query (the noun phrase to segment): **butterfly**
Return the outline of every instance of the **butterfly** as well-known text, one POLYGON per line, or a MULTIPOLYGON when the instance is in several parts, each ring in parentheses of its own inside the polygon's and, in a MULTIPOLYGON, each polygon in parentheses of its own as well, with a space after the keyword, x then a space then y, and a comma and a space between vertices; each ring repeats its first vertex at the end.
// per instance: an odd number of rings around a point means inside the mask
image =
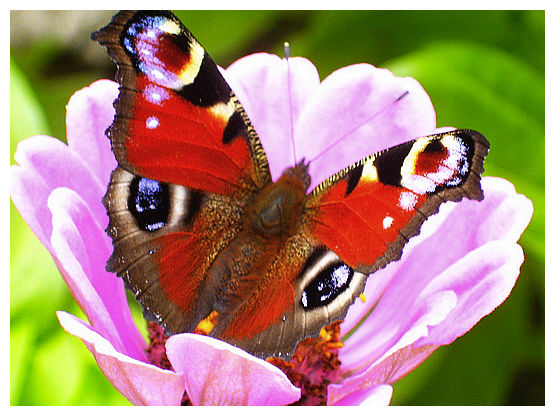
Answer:
POLYGON ((419 138, 372 155, 361 155, 360 161, 336 173, 307 193, 310 184, 309 163, 303 160, 285 170, 275 182, 271 178, 267 157, 250 119, 213 61, 200 44, 170 11, 122 11, 105 27, 92 34, 92 38, 105 46, 118 67, 116 78, 120 85, 114 121, 106 133, 119 166, 113 171, 104 201, 109 217, 108 233, 115 247, 106 268, 120 276, 142 306, 145 317, 162 325, 168 334, 198 331, 233 344, 259 357, 290 357, 299 341, 317 334, 323 326, 344 318, 350 306, 363 292, 368 275, 399 259, 406 241, 419 233, 422 223, 446 201, 459 201, 464 197, 476 200, 484 199, 479 180, 490 144, 480 133, 470 130, 458 130, 419 138))

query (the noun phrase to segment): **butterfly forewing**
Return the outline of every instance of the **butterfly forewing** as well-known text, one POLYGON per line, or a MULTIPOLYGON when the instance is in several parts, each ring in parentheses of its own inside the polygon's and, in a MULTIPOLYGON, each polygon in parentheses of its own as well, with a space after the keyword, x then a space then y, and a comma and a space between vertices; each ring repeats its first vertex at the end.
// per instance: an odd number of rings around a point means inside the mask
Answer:
POLYGON ((436 213, 441 203, 447 201, 459 201, 464 197, 481 201, 483 195, 480 185, 480 175, 483 171, 483 163, 490 145, 481 134, 470 130, 459 130, 417 139, 386 150, 366 158, 326 180, 309 194, 307 205, 311 231, 317 239, 334 251, 350 266, 364 273, 371 273, 400 257, 403 247, 409 238, 419 233, 422 224, 428 216, 436 213))
POLYGON ((221 194, 231 194, 241 189, 255 190, 264 186, 270 179, 267 161, 259 140, 240 104, 223 78, 216 65, 198 42, 172 13, 152 11, 118 13, 108 26, 93 34, 93 38, 106 47, 118 66, 117 79, 121 86, 116 105, 116 117, 108 132, 116 158, 120 166, 140 176, 221 194))

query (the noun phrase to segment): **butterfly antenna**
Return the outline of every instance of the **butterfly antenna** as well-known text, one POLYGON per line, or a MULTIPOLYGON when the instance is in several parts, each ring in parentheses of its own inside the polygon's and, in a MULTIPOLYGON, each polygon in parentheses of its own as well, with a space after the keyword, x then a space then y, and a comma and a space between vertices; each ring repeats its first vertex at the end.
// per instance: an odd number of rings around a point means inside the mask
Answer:
POLYGON ((358 125, 354 127, 338 139, 332 143, 310 160, 313 161, 319 158, 337 144, 343 140, 355 131, 378 116, 385 111, 394 104, 398 102, 408 95, 409 91, 407 90, 394 100, 383 107, 381 109, 358 125))
POLYGON ((297 159, 295 141, 294 135, 293 120, 293 107, 291 91, 291 74, 289 58, 290 58, 290 46, 288 42, 284 42, 284 56, 286 61, 287 67, 287 86, 288 90, 289 110, 289 115, 290 137, 292 149, 293 161, 293 166, 297 165, 297 159))

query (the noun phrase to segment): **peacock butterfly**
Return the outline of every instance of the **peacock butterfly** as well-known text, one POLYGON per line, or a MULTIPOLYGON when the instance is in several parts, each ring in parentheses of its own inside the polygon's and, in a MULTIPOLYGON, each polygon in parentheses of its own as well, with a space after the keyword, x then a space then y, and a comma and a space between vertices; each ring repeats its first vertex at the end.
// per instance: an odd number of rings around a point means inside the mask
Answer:
POLYGON ((117 80, 121 86, 114 121, 107 131, 118 166, 113 172, 104 200, 110 220, 107 231, 115 247, 106 269, 120 275, 142 306, 146 317, 161 324, 169 334, 199 330, 235 345, 259 357, 278 356, 289 357, 300 340, 317 334, 324 325, 344 318, 349 307, 362 292, 368 275, 398 259, 408 239, 419 233, 422 223, 446 201, 459 201, 464 197, 477 200, 484 199, 479 180, 490 143, 480 134, 471 130, 458 130, 419 138, 364 158, 330 177, 307 194, 310 178, 308 164, 304 160, 285 170, 279 179, 273 183, 264 149, 244 109, 202 46, 172 13, 165 11, 122 11, 105 27, 91 36, 106 48, 118 67, 117 80))

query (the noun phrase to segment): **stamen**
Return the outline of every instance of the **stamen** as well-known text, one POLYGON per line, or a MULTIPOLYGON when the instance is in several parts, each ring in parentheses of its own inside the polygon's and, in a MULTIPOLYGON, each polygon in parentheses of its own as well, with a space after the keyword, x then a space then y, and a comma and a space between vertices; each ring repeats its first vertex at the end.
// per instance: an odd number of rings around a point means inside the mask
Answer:
POLYGON ((314 157, 311 160, 311 162, 319 158, 328 151, 341 141, 348 137, 355 131, 372 120, 377 117, 381 114, 392 105, 398 102, 408 95, 409 91, 407 90, 397 98, 372 115, 361 123, 353 128, 327 147, 314 157))
MULTIPOLYGON (((301 398, 294 405, 321 405, 326 403, 327 397, 327 388, 329 384, 340 382, 343 378, 340 368, 341 363, 338 358, 338 352, 344 345, 340 337, 340 327, 341 321, 337 321, 322 328, 318 337, 305 339, 299 343, 292 357, 289 361, 274 357, 270 357, 266 360, 281 369, 293 384, 301 388, 301 398)), ((164 369, 173 370, 166 354, 165 343, 167 338, 162 327, 153 322, 148 322, 148 328, 150 343, 146 350, 148 358, 152 364, 164 369)), ((206 331, 211 332, 210 325, 217 325, 218 313, 214 311, 201 321, 195 330, 196 333, 201 333, 200 328, 207 324, 206 331)), ((188 405, 192 404, 185 391, 180 405, 188 405)))

